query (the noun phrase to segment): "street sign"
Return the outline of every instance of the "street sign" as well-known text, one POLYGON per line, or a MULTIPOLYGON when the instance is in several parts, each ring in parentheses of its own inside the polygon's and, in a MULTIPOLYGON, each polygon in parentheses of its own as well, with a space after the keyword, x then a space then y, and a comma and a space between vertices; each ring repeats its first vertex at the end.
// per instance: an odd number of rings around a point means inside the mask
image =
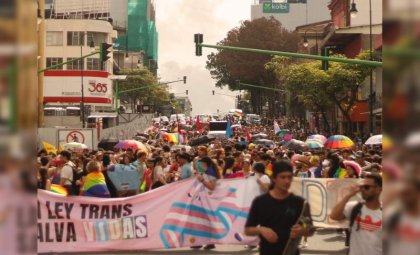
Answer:
POLYGON ((58 148, 60 145, 62 146, 67 143, 74 142, 82 143, 86 145, 91 149, 95 149, 95 143, 94 138, 93 129, 58 129, 58 148))
POLYGON ((263 6, 263 13, 289 13, 289 3, 277 3, 273 2, 271 3, 264 3, 263 6))

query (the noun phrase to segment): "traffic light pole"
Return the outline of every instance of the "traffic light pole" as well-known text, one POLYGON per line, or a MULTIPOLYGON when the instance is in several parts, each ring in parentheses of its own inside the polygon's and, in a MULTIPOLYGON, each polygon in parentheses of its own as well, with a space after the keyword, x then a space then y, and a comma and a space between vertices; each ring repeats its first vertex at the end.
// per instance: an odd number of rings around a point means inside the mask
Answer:
POLYGON ((382 67, 383 63, 382 62, 366 60, 331 57, 298 53, 284 52, 267 50, 247 48, 228 46, 213 45, 203 44, 199 42, 196 42, 196 55, 201 57, 201 48, 206 47, 204 48, 209 48, 227 50, 255 53, 272 55, 288 57, 292 58, 296 58, 311 59, 325 61, 338 62, 352 64, 357 64, 372 67, 382 67))
POLYGON ((284 90, 273 88, 261 86, 254 85, 242 83, 239 83, 239 85, 244 86, 251 87, 259 89, 263 89, 268 90, 279 92, 286 92, 286 90, 284 90))

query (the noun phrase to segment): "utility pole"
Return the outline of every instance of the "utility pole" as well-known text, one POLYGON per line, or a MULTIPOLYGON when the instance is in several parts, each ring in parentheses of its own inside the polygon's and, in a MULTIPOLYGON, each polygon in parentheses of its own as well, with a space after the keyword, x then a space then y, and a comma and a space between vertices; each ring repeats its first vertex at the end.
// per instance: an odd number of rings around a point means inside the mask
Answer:
MULTIPOLYGON (((45 68, 45 52, 44 54, 45 46, 45 0, 38 0, 39 4, 39 12, 40 16, 37 18, 42 20, 40 21, 38 29, 38 57, 39 55, 38 64, 38 69, 42 69, 45 68)), ((38 126, 39 128, 44 126, 44 101, 43 103, 44 95, 43 87, 44 85, 44 73, 42 72, 38 74, 38 126)))

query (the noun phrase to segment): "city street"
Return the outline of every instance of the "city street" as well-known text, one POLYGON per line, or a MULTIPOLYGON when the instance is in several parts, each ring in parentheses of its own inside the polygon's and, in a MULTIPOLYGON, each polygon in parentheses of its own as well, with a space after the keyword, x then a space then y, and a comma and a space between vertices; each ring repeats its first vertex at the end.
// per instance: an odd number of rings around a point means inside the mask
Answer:
POLYGON ((382 212, 381 207, 382 173, 396 179, 399 173, 382 166, 382 78, 382 0, 340 0, 176 0, 38 0, 37 25, 38 86, 37 175, 37 247, 39 253, 68 254, 142 254, 146 255, 223 254, 265 255, 294 253, 300 239, 312 235, 317 226, 322 226, 301 249, 301 254, 346 255, 344 236, 333 229, 350 225, 352 250, 367 255, 379 255, 382 250, 382 212), (258 235, 262 240, 259 249, 250 250, 239 244, 255 242, 258 235), (212 250, 179 247, 204 245, 212 250), (227 244, 213 246, 210 242, 227 244))
MULTIPOLYGON (((345 237, 333 230, 319 229, 314 236, 308 239, 308 247, 304 249, 301 249, 301 254, 316 255, 347 255, 347 250, 344 246, 345 237)), ((124 252, 112 253, 93 253, 94 254, 105 254, 112 255, 116 254, 123 255, 164 255, 169 254, 190 255, 222 255, 226 254, 239 255, 258 255, 258 251, 255 249, 252 251, 246 250, 243 246, 231 245, 217 245, 215 249, 211 251, 197 250, 193 250, 188 248, 184 249, 179 249, 167 251, 157 250, 159 251, 124 252)), ((86 253, 87 255, 92 253, 86 253)))

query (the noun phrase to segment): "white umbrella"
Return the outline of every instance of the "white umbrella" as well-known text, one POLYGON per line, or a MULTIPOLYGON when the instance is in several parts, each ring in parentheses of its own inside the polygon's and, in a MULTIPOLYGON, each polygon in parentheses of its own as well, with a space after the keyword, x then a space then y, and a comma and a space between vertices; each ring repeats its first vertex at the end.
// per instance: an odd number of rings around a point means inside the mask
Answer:
POLYGON ((76 149, 79 150, 88 149, 88 146, 84 144, 76 142, 72 142, 70 143, 64 144, 63 148, 66 150, 72 150, 76 149))
POLYGON ((365 143, 365 145, 378 145, 382 144, 382 134, 378 135, 375 135, 369 138, 365 143))

